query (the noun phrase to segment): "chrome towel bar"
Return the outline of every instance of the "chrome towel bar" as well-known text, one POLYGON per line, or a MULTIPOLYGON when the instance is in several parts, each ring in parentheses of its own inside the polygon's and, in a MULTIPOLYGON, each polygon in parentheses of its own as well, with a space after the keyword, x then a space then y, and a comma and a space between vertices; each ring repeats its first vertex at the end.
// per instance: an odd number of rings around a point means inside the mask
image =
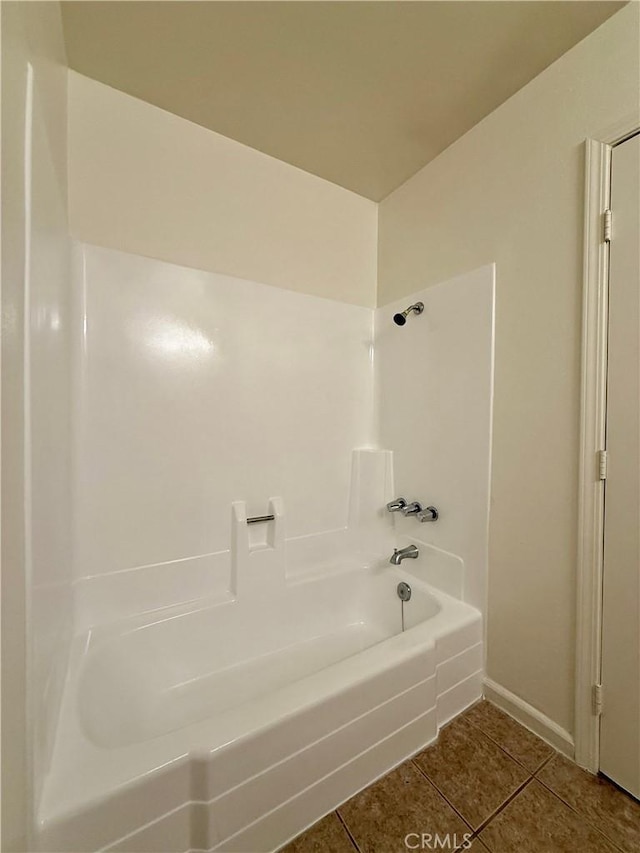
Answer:
POLYGON ((273 521, 275 517, 274 514, 266 515, 251 517, 246 518, 246 523, 249 525, 253 524, 266 522, 273 521))

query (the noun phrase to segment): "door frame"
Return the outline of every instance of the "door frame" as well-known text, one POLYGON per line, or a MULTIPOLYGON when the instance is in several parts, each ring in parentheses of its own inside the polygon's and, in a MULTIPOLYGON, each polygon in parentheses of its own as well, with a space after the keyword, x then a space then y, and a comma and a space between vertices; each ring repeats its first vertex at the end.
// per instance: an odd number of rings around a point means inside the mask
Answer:
POLYGON ((585 142, 585 201, 581 388, 577 584, 575 697, 574 739, 575 761, 593 774, 599 770, 599 717, 594 706, 594 685, 600 684, 601 671, 602 612, 603 594, 604 480, 600 480, 598 452, 605 449, 609 265, 609 243, 604 238, 604 212, 610 207, 611 149, 640 130, 640 114, 635 111, 585 142))

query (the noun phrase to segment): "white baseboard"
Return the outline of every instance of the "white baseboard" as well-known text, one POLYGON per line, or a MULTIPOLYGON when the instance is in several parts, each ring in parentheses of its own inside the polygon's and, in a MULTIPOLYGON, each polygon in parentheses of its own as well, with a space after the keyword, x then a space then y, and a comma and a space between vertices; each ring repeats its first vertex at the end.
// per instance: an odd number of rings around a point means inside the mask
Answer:
POLYGON ((541 712, 507 689, 490 679, 485 677, 484 684, 484 697, 493 703, 535 734, 544 740, 555 749, 570 758, 574 759, 574 739, 569 733, 541 712))

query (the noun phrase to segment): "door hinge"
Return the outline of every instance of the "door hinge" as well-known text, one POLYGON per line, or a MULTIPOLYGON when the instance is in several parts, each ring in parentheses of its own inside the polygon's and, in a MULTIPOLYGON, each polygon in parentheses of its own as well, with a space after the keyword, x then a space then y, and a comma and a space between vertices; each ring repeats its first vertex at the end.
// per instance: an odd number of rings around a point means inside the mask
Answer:
POLYGON ((611 242, 612 226, 612 213, 610 209, 606 209, 603 213, 603 240, 606 244, 611 242))
POLYGON ((603 713, 603 687, 601 683, 593 685, 592 695, 593 711, 594 715, 599 716, 603 713))
POLYGON ((608 462, 608 455, 606 450, 600 450, 597 455, 598 457, 598 476, 599 480, 607 480, 608 462))

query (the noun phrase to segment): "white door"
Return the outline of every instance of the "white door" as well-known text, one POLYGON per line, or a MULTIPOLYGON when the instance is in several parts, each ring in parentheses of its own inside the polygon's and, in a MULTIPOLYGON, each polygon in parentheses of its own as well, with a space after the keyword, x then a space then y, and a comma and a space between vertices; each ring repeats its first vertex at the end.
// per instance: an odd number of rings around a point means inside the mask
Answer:
POLYGON ((636 136, 613 148, 611 182, 612 237, 610 250, 609 319, 607 402, 607 445, 608 469, 605 490, 605 516, 602 661, 603 707, 600 728, 600 771, 640 799, 640 136, 636 136))

